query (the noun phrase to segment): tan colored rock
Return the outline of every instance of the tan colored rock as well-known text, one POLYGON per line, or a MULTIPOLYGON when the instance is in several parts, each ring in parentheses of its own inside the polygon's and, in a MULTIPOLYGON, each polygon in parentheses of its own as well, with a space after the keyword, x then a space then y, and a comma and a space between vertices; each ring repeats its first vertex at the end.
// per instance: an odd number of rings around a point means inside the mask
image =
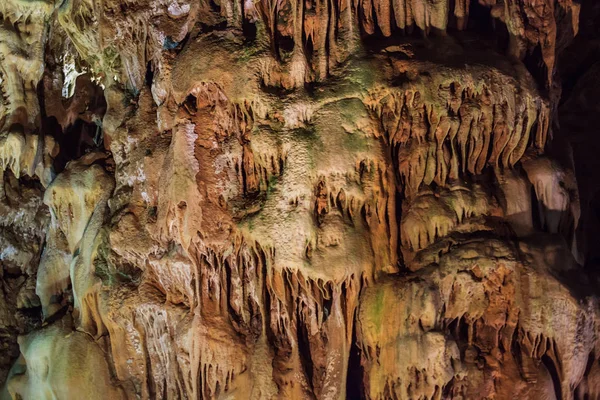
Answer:
POLYGON ((102 398, 153 399, 584 399, 600 395, 597 280, 580 243, 590 243, 587 225, 593 197, 571 155, 557 109, 573 85, 561 79, 563 51, 577 31, 580 5, 569 0, 411 0, 309 1, 65 0, 6 0, 0 7, 0 232, 0 397, 9 399, 102 398))
POLYGON ((124 398, 124 391, 112 385, 108 364, 99 345, 84 333, 71 331, 70 327, 62 327, 59 324, 39 330, 19 339, 19 344, 21 351, 21 356, 12 369, 8 387, 9 398, 55 398, 74 399, 84 397, 95 399, 112 398, 117 399, 124 398))

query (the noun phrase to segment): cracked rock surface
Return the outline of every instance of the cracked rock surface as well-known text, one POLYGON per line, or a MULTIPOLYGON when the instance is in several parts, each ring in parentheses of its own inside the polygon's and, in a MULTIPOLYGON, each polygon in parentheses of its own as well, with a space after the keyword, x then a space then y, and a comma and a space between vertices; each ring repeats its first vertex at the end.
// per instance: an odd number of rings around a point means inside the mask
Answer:
POLYGON ((599 137, 600 6, 591 0, 3 0, 0 9, 0 399, 540 399, 573 400, 600 399, 600 245, 599 137))

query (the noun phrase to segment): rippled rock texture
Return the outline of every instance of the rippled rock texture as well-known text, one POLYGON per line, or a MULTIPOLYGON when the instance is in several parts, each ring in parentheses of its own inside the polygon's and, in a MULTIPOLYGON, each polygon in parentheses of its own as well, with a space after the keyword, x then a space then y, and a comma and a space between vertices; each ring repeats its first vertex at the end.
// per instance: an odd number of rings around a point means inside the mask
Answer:
POLYGON ((600 311, 598 301, 600 254, 599 128, 600 8, 593 0, 5 0, 0 3, 0 363, 1 399, 600 399, 600 311))

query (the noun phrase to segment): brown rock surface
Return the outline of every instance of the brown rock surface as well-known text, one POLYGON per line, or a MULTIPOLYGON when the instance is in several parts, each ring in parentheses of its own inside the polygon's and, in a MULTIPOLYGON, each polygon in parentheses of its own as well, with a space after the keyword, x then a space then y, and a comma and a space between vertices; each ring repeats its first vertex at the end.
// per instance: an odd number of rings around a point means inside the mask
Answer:
POLYGON ((381 0, 336 1, 256 0, 4 0, 0 6, 0 399, 35 399, 600 399, 599 218, 597 110, 600 8, 591 0, 381 0))

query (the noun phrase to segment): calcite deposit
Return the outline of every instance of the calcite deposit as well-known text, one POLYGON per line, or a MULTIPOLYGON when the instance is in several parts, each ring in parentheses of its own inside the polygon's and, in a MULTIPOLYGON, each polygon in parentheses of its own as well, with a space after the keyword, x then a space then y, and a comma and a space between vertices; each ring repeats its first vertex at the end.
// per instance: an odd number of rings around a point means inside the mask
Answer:
POLYGON ((600 400, 600 189, 600 106, 600 2, 585 0, 1 0, 0 13, 0 399, 397 399, 404 400, 471 399, 600 400))

